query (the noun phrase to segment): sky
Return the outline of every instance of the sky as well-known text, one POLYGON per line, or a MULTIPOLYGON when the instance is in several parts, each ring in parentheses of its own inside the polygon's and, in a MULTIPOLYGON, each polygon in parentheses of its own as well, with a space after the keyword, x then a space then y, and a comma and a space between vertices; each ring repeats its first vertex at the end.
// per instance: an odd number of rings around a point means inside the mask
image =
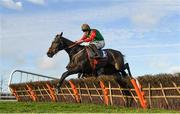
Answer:
MULTIPOLYGON (((83 34, 80 27, 84 23, 88 23, 91 27, 99 30, 105 39, 106 45, 104 48, 112 48, 121 51, 125 56, 125 61, 130 64, 131 71, 134 77, 141 76, 147 74, 172 73, 180 72, 180 0, 0 0, 0 75, 4 80, 8 80, 11 71, 15 69, 19 69, 55 77, 60 78, 62 74, 66 70, 65 68, 69 61, 68 54, 64 51, 62 51, 52 58, 47 57, 46 53, 51 44, 56 34, 63 32, 63 36, 73 41, 80 39, 83 34)), ((70 76, 71 79, 77 76, 70 76)))

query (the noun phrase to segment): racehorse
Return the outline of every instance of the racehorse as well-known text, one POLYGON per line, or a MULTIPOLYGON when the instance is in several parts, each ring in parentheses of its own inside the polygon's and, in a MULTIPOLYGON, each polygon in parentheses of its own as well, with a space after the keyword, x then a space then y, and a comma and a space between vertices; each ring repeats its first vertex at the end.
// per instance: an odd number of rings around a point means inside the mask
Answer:
POLYGON ((102 51, 106 52, 107 57, 105 57, 106 59, 102 58, 107 61, 105 61, 105 63, 101 64, 101 62, 97 63, 102 59, 91 59, 88 55, 89 51, 88 46, 84 46, 80 45, 75 42, 71 41, 61 35, 63 35, 63 32, 60 33, 62 34, 57 34, 54 39, 49 49, 48 48, 47 56, 51 58, 60 51, 63 50, 64 50, 68 53, 70 61, 68 65, 66 67, 67 71, 64 72, 57 85, 56 89, 60 88, 62 84, 66 77, 67 77, 70 75, 79 73, 80 74, 90 74, 94 73, 96 76, 100 74, 97 74, 98 71, 103 68, 103 73, 106 74, 121 73, 121 75, 126 76, 127 74, 125 71, 127 68, 128 72, 128 73, 131 77, 131 74, 128 63, 125 64, 124 61, 124 57, 122 53, 116 50, 110 49, 105 49, 102 51), (96 61, 96 64, 94 64, 94 61, 96 61))

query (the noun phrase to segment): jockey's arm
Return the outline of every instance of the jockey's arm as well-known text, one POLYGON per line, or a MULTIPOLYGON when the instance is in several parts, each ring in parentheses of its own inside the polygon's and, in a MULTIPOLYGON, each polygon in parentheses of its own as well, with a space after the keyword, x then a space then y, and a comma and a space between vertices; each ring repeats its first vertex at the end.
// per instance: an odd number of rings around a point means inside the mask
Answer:
POLYGON ((83 38, 81 38, 77 41, 76 42, 76 43, 80 43, 84 42, 84 39, 86 39, 86 34, 85 34, 81 37, 83 38))
POLYGON ((96 31, 95 30, 91 31, 90 36, 91 37, 83 39, 84 42, 89 42, 93 41, 96 36, 96 31))
POLYGON ((86 39, 86 35, 85 33, 82 37, 82 39, 81 37, 79 41, 84 41, 86 39))

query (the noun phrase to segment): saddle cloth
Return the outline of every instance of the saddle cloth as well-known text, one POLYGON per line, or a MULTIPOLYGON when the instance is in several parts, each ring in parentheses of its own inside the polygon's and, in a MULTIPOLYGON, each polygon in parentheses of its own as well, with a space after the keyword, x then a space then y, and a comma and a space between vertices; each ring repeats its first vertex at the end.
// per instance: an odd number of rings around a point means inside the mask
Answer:
POLYGON ((108 57, 107 56, 107 52, 104 50, 99 50, 101 55, 101 57, 99 58, 94 58, 95 54, 95 53, 90 47, 86 46, 86 50, 88 58, 93 69, 97 68, 98 67, 103 66, 107 63, 108 57))

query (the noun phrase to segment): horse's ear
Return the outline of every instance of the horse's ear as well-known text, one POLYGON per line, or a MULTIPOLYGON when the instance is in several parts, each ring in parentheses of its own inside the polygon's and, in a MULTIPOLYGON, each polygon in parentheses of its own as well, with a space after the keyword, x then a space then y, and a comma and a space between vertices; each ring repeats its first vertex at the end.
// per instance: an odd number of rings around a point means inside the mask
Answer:
POLYGON ((61 32, 60 37, 63 35, 63 32, 61 32))

